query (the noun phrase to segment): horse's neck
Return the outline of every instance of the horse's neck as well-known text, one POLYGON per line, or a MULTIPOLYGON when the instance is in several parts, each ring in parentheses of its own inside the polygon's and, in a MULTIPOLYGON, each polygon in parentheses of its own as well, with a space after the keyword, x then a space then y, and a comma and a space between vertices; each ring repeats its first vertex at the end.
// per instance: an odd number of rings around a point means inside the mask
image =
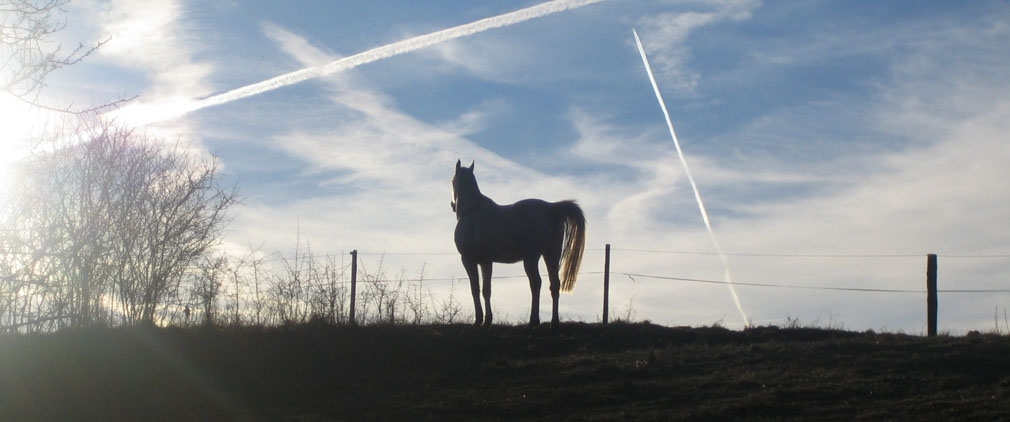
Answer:
POLYGON ((459 197, 457 203, 457 215, 458 219, 464 217, 464 216, 486 204, 490 204, 495 205, 494 201, 477 191, 468 194, 463 197, 459 197))

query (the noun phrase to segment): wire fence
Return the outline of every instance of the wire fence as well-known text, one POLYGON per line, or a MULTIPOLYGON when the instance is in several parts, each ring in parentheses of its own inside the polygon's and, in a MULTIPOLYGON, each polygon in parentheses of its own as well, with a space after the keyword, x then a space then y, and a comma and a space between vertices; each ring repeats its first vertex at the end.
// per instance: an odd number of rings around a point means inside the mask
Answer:
MULTIPOLYGON (((356 251, 359 274, 352 274, 354 265, 347 252, 320 254, 298 250, 293 254, 274 253, 254 258, 241 258, 218 280, 193 279, 163 307, 159 321, 166 324, 184 324, 212 321, 239 324, 273 324, 304 321, 321 318, 331 322, 460 322, 470 309, 460 303, 469 303, 469 280, 455 273, 433 273, 426 271, 425 262, 444 261, 458 252, 356 251), (384 262, 388 257, 422 267, 419 271, 409 274, 404 268, 392 275, 384 262), (433 295, 429 289, 436 286, 449 291, 449 297, 433 295), (208 282, 216 285, 210 294, 205 287, 208 282), (352 296, 354 282, 358 284, 358 290, 352 296), (350 310, 356 307, 358 321, 350 310)), ((764 289, 910 295, 931 294, 924 283, 922 288, 871 287, 747 279, 732 281, 676 274, 676 266, 639 259, 621 267, 632 268, 642 262, 652 262, 646 266, 656 271, 614 270, 609 261, 602 263, 594 259, 584 262, 578 278, 625 277, 633 281, 650 280, 654 282, 714 285, 728 285, 764 289)), ((729 252, 724 256, 762 260, 854 260, 921 259, 925 254, 897 253, 797 253, 729 252)), ((721 255, 706 251, 613 248, 623 259, 651 255, 692 257, 721 255)), ((1010 268, 1010 253, 946 253, 942 258, 958 261, 989 260, 1002 267, 1004 259, 1010 268)), ((988 286, 959 286, 955 288, 936 289, 935 294, 1010 294, 1010 288, 992 288, 988 286)), ((526 273, 493 275, 492 280, 526 280, 526 273)), ((609 306, 607 285, 603 305, 605 322, 609 306)), ((590 254, 606 252, 608 248, 586 248, 590 254)), ((14 326, 15 319, 8 319, 7 327, 14 326)))
MULTIPOLYGON (((869 259, 913 258, 920 259, 929 255, 924 253, 915 254, 907 253, 864 253, 860 254, 846 253, 773 253, 733 252, 727 253, 673 250, 636 249, 626 248, 613 248, 611 251, 652 254, 742 257, 757 258, 869 259)), ((909 293, 920 294, 927 293, 927 289, 890 289, 855 287, 819 286, 764 282, 746 282, 693 278, 668 275, 647 274, 630 272, 609 272, 613 275, 658 280, 695 283, 790 289, 887 293, 909 293)), ((358 255, 367 256, 407 256, 416 257, 458 255, 458 252, 362 252, 358 251, 358 255)), ((1010 261, 1010 254, 942 254, 943 259, 1005 259, 1010 261)), ((968 288, 970 289, 938 289, 938 293, 1010 293, 1010 288, 1000 289, 968 288)), ((460 276, 434 278, 424 277, 425 281, 443 282, 460 281, 460 276)), ((526 279, 525 273, 516 275, 494 275, 491 280, 512 279, 526 279)), ((604 271, 580 271, 578 276, 597 275, 604 274, 604 271)), ((383 279, 376 282, 397 282, 401 279, 383 279)), ((588 248, 587 251, 604 251, 604 248, 588 248)))
MULTIPOLYGON (((710 279, 634 272, 610 271, 610 245, 603 249, 589 249, 589 251, 606 251, 605 272, 589 271, 580 272, 580 276, 604 274, 604 280, 609 280, 610 276, 623 276, 637 282, 636 278, 669 282, 741 286, 761 288, 830 291, 881 294, 926 295, 928 304, 927 321, 929 335, 936 335, 937 317, 937 295, 954 293, 963 294, 1010 294, 1010 288, 985 288, 981 287, 937 288, 936 254, 890 253, 778 253, 736 252, 724 253, 695 251, 618 248, 611 249, 616 252, 639 254, 740 257, 767 259, 832 259, 855 260, 906 259, 920 259, 926 256, 928 260, 924 288, 888 288, 798 284, 797 283, 717 280, 710 279)), ((1010 260, 1010 254, 1000 253, 950 253, 942 255, 945 259, 962 260, 1010 260)), ((603 322, 606 323, 609 306, 609 282, 605 281, 603 322)), ((427 254, 421 253, 386 253, 390 255, 417 256, 422 255, 453 255, 454 253, 427 254)), ((525 278, 525 275, 494 276, 493 279, 525 278)), ((459 280, 450 278, 441 280, 459 280)))

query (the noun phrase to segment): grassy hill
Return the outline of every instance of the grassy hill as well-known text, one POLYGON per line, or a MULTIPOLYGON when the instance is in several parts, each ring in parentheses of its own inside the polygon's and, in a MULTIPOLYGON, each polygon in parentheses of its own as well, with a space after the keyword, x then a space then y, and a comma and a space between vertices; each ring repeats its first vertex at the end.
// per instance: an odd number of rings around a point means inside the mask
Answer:
POLYGON ((7 420, 529 420, 855 420, 1010 420, 1010 337, 990 335, 936 338, 814 329, 762 327, 735 332, 721 328, 673 328, 644 324, 564 324, 558 334, 500 325, 484 331, 466 326, 376 326, 360 327, 313 325, 271 328, 128 328, 69 331, 56 334, 0 337, 0 419, 7 420))

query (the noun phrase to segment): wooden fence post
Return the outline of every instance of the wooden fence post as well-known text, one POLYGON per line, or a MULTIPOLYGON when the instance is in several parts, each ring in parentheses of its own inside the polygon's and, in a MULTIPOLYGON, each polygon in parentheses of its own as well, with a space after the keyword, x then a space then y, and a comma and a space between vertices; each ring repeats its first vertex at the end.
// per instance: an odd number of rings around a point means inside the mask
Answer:
POLYGON ((928 254, 927 257, 927 316, 928 336, 933 337, 937 335, 937 313, 938 309, 937 280, 937 254, 928 254))
POLYGON ((350 253, 352 257, 351 270, 351 285, 350 298, 349 321, 351 325, 356 325, 355 316, 356 281, 357 265, 357 251, 353 249, 350 253))
POLYGON ((608 242, 605 247, 605 266, 604 271, 603 316, 603 323, 604 325, 608 323, 609 313, 609 286, 610 264, 610 252, 611 246, 608 242))

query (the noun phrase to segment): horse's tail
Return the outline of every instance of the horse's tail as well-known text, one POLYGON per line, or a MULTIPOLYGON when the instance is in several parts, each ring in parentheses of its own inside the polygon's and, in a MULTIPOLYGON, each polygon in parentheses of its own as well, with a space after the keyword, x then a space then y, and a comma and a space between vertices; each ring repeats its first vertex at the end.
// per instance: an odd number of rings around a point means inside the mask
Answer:
POLYGON ((582 210, 574 200, 567 200, 555 203, 555 222, 563 224, 564 228, 563 246, 561 260, 561 291, 571 292, 575 286, 585 246, 586 228, 586 220, 582 210))

